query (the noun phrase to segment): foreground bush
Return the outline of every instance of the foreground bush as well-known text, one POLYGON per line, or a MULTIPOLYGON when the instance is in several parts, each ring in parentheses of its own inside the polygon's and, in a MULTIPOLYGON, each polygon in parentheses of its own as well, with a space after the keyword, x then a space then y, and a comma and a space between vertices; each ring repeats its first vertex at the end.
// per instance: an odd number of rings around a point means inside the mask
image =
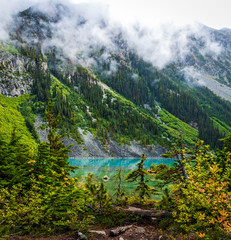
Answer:
POLYGON ((231 167, 230 152, 225 149, 213 153, 209 150, 209 146, 203 146, 203 142, 199 141, 195 149, 185 149, 181 147, 178 149, 175 147, 173 152, 170 153, 177 155, 177 160, 182 162, 187 178, 184 178, 185 174, 182 174, 182 168, 180 168, 179 164, 172 167, 167 167, 165 168, 156 166, 155 168, 158 173, 162 180, 165 179, 167 183, 172 182, 171 190, 171 194, 165 195, 161 203, 160 204, 162 208, 167 208, 172 211, 175 223, 175 226, 185 233, 195 233, 199 238, 218 239, 229 239, 231 235, 231 167), (173 173, 174 178, 168 174, 171 172, 173 173), (186 153, 191 153, 188 155, 184 154, 186 153))
POLYGON ((64 135, 59 134, 58 127, 61 120, 59 116, 55 117, 52 111, 52 104, 50 101, 46 110, 46 123, 44 126, 48 132, 48 142, 40 143, 35 151, 31 151, 27 145, 20 142, 20 135, 18 135, 15 128, 9 142, 2 140, 0 134, 0 217, 0 236, 14 233, 21 234, 34 234, 39 233, 44 235, 61 232, 73 229, 84 231, 93 218, 89 212, 88 214, 87 201, 91 200, 87 191, 82 188, 75 179, 70 179, 70 172, 75 169, 69 165, 68 158, 69 147, 66 147, 63 142, 64 135))
POLYGON ((88 224, 92 222, 93 216, 85 214, 85 193, 82 189, 76 188, 76 183, 74 179, 67 179, 67 181, 45 187, 41 188, 41 183, 34 181, 30 189, 28 190, 23 190, 21 185, 14 186, 12 189, 2 188, 0 194, 0 222, 2 223, 0 227, 2 236, 13 233, 22 234, 29 234, 31 235, 39 233, 44 235, 55 234, 61 232, 73 230, 84 231, 88 228, 88 224))

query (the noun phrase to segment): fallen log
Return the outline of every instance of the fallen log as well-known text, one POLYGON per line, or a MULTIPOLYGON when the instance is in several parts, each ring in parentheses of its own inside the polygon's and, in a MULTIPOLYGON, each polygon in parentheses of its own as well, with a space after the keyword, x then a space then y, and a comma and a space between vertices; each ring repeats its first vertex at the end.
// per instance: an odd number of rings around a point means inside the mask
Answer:
POLYGON ((132 225, 127 225, 129 226, 119 227, 110 231, 109 236, 113 237, 116 236, 117 236, 123 233, 129 229, 132 228, 132 225))
POLYGON ((155 218, 169 216, 172 214, 164 210, 158 210, 154 209, 146 210, 139 208, 129 206, 128 208, 120 208, 118 209, 124 212, 127 212, 137 215, 149 217, 157 217, 155 218))

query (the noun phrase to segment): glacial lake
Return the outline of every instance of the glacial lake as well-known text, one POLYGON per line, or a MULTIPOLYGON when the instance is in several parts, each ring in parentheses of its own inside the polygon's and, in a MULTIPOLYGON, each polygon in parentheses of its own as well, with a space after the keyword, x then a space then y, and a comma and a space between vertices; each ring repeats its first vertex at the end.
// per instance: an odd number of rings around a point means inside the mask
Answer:
MULTIPOLYGON (((113 170, 120 168, 123 169, 134 169, 136 168, 136 164, 140 161, 140 158, 118 158, 120 159, 113 158, 109 159, 101 158, 90 159, 88 158, 78 159, 70 158, 69 161, 71 166, 76 166, 80 168, 86 168, 87 172, 96 173, 103 167, 107 167, 113 170)), ((169 165, 173 164, 174 160, 173 159, 159 158, 146 158, 144 167, 149 168, 153 163, 157 165, 163 163, 169 165)))
MULTIPOLYGON (((110 195, 113 196, 113 189, 115 186, 114 176, 117 172, 115 170, 119 168, 123 170, 122 172, 123 176, 123 180, 122 184, 128 194, 132 194, 136 186, 136 183, 128 183, 125 179, 130 171, 136 168, 136 164, 140 161, 140 158, 123 158, 119 159, 113 158, 109 159, 101 158, 90 159, 88 158, 78 159, 70 158, 69 161, 71 166, 77 166, 78 168, 73 174, 72 172, 72 177, 77 177, 81 180, 89 173, 95 174, 94 179, 97 182, 101 182, 103 181, 110 195), (104 182, 103 178, 105 176, 107 176, 109 180, 104 182)), ((149 168, 153 163, 157 165, 163 163, 168 165, 172 165, 175 161, 173 159, 159 158, 147 158, 145 161, 145 168, 149 168)), ((155 186, 156 181, 150 181, 150 185, 155 186)))

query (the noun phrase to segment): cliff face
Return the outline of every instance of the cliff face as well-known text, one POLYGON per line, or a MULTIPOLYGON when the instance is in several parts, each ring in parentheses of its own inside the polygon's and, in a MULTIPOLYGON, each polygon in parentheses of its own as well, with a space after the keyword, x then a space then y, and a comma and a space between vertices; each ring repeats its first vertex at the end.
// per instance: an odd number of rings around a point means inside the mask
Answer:
MULTIPOLYGON (((151 158, 159 157, 167 151, 158 144, 154 146, 150 147, 144 147, 140 145, 133 141, 130 142, 130 145, 120 145, 112 139, 110 137, 110 143, 106 149, 98 139, 94 138, 93 134, 88 131, 85 134, 82 128, 77 130, 79 131, 84 142, 84 145, 78 145, 76 141, 72 138, 64 138, 64 142, 66 146, 72 145, 69 155, 70 158, 113 158, 111 157, 120 158, 140 158, 144 153, 146 157, 151 158)), ((48 132, 39 128, 44 122, 39 114, 36 119, 35 126, 37 132, 41 141, 48 141, 47 136, 48 132)))
POLYGON ((35 63, 25 56, 15 55, 11 53, 1 51, 0 54, 0 94, 2 94, 8 97, 14 97, 22 95, 30 92, 33 82, 32 76, 28 73, 29 68, 34 67, 35 63))
POLYGON ((144 153, 146 157, 151 158, 159 157, 167 151, 158 144, 151 147, 144 147, 138 144, 134 141, 130 141, 130 145, 123 145, 125 144, 120 145, 112 139, 110 137, 110 142, 106 148, 101 144, 99 140, 95 139, 93 135, 89 132, 83 135, 83 130, 79 129, 81 137, 84 141, 84 146, 78 145, 73 138, 69 138, 64 141, 66 145, 74 144, 71 148, 71 152, 69 155, 70 158, 113 158, 111 157, 120 158, 140 158, 144 153))

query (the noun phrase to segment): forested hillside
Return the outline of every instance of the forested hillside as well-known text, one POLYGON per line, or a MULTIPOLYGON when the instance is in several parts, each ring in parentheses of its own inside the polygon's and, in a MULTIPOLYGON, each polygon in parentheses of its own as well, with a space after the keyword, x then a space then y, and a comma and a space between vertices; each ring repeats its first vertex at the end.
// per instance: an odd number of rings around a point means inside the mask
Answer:
POLYGON ((0 142, 0 237, 17 239, 22 234, 22 238, 56 235, 67 233, 59 238, 62 239, 73 237, 80 239, 97 239, 115 237, 120 235, 127 237, 150 237, 154 235, 159 238, 170 239, 175 237, 199 239, 203 238, 214 239, 229 239, 231 231, 230 223, 230 136, 224 139, 225 148, 212 153, 208 145, 204 145, 202 141, 197 141, 192 148, 185 148, 181 139, 164 155, 175 159, 175 163, 171 165, 162 164, 158 165, 153 164, 148 170, 143 166, 146 159, 144 154, 134 170, 126 170, 117 169, 117 173, 113 179, 113 195, 109 195, 105 187, 106 175, 101 181, 96 181, 93 174, 89 174, 80 180, 69 175, 76 169, 68 163, 68 154, 70 147, 63 144, 63 138, 65 134, 61 134, 58 127, 61 122, 60 116, 55 117, 53 110, 53 104, 49 100, 45 113, 46 118, 44 127, 47 131, 48 142, 42 142, 33 150, 27 142, 23 141, 20 133, 14 128, 8 141, 1 137, 0 142), (135 191, 132 195, 128 194, 124 186, 127 181, 135 184, 135 191), (160 195, 162 200, 157 201, 149 198, 160 195), (105 229, 98 231, 92 229, 105 229))
POLYGON ((154 32, 136 23, 128 29, 126 25, 115 22, 110 18, 106 8, 96 9, 96 5, 74 4, 56 1, 43 2, 17 12, 15 8, 7 24, 0 22, 0 42, 0 239, 20 240, 54 236, 54 239, 123 239, 231 239, 231 194, 230 190, 231 164, 230 160, 231 150, 231 37, 230 30, 215 30, 200 24, 170 30, 164 27, 163 32, 154 32), (100 166, 101 176, 86 173, 86 158, 106 158, 115 165, 118 159, 138 158, 134 169, 125 166, 109 176, 104 173, 109 166, 100 166), (80 158, 85 161, 82 169, 70 165, 70 158, 80 158), (162 164, 154 165, 153 158, 168 157, 169 164, 164 159, 162 164), (147 157, 152 163, 146 168, 147 157))
MULTIPOLYGON (((72 71, 71 75, 66 69, 64 73, 55 68, 55 57, 50 54, 46 56, 41 53, 40 47, 21 47, 16 55, 11 55, 14 57, 22 56, 31 59, 32 64, 23 74, 29 74, 33 80, 31 87, 31 95, 29 103, 23 102, 17 106, 24 116, 28 129, 35 140, 39 140, 33 125, 38 114, 43 114, 49 98, 54 102, 54 113, 63 117, 62 130, 68 133, 76 142, 84 147, 84 143, 80 136, 79 129, 86 131, 90 131, 100 142, 104 148, 106 153, 111 156, 107 149, 111 139, 121 144, 130 145, 130 141, 135 141, 145 147, 149 146, 151 148, 157 144, 167 147, 171 141, 178 138, 181 130, 185 143, 190 144, 197 139, 197 130, 191 127, 180 120, 172 116, 159 106, 157 100, 149 109, 145 108, 138 102, 133 102, 128 100, 102 83, 96 76, 87 69, 79 66, 68 65, 72 71)), ((8 68, 4 68, 4 73, 11 70, 8 68)), ((1 86, 7 88, 6 83, 1 86)))
MULTIPOLYGON (((123 64, 120 65, 117 72, 110 76, 101 75, 103 81, 132 101, 141 106, 147 107, 154 113, 158 103, 172 114, 188 124, 197 128, 199 133, 198 138, 203 139, 213 147, 218 147, 222 145, 218 140, 230 132, 229 127, 222 129, 216 123, 215 118, 217 118, 224 122, 224 126, 228 124, 229 115, 231 108, 231 104, 228 102, 221 99, 215 95, 205 87, 199 88, 184 88, 162 73, 149 64, 133 54, 130 54, 127 60, 131 65, 128 66, 123 64)), ((104 72, 107 67, 105 64, 104 72)))
MULTIPOLYGON (((90 46, 86 53, 78 53, 75 60, 65 52, 68 45, 56 46, 52 41, 57 41, 53 27, 72 16, 69 8, 59 3, 53 6, 54 10, 52 17, 33 7, 32 7, 15 16, 14 21, 18 22, 10 31, 13 45, 6 43, 2 44, 2 60, 2 73, 7 76, 2 81, 2 94, 13 85, 9 81, 9 73, 14 65, 14 58, 19 58, 24 66, 23 72, 14 66, 14 77, 19 76, 24 80, 18 88, 23 88, 19 94, 30 91, 32 99, 30 107, 35 115, 42 114, 49 99, 53 100, 55 114, 60 113, 63 118, 63 130, 69 132, 71 137, 79 144, 84 144, 80 134, 83 130, 91 132, 101 143, 106 152, 111 139, 119 143, 128 145, 133 141, 146 147, 158 144, 168 148, 171 141, 182 135, 185 143, 189 145, 197 138, 202 139, 214 148, 223 146, 220 140, 230 132, 230 117, 231 103, 217 96, 204 85, 195 85, 195 79, 192 86, 186 82, 183 67, 191 67, 192 63, 189 59, 194 59, 195 66, 207 69, 200 61, 208 59, 207 74, 212 74, 218 78, 222 70, 220 65, 215 66, 212 52, 205 56, 200 54, 203 47, 208 48, 204 35, 197 40, 197 36, 190 36, 189 41, 192 51, 183 62, 179 60, 174 64, 169 65, 162 69, 157 68, 140 56, 137 51, 129 46, 129 42, 124 33, 120 30, 109 35, 113 45, 113 49, 105 45, 90 46), (30 81, 24 78, 30 75, 30 81), (28 88, 24 86, 26 81, 28 88), (8 62, 13 62, 9 66, 8 62)), ((217 42, 224 45, 229 52, 226 35, 222 40, 222 34, 202 26, 202 30, 211 34, 217 42)), ((78 32, 89 23, 79 21, 77 25, 78 32)), ((99 26, 99 30, 112 30, 106 25, 99 26)), ((221 56, 228 61, 229 55, 222 52, 221 56)), ((7 95, 12 96, 13 92, 7 95)))

